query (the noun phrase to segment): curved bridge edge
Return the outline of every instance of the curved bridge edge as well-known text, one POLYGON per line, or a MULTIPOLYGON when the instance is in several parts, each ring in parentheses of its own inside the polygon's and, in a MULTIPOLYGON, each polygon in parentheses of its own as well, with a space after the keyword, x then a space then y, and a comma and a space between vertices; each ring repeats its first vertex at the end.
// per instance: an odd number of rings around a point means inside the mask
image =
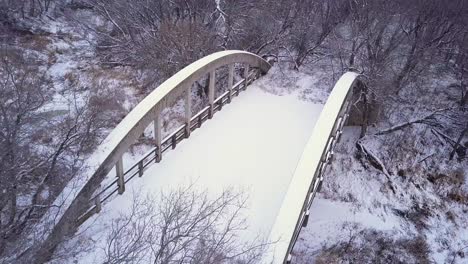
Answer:
POLYGON ((332 150, 334 142, 337 141, 335 133, 340 133, 338 126, 343 126, 350 107, 349 100, 353 89, 359 81, 359 74, 352 72, 347 72, 338 80, 329 96, 315 125, 312 133, 306 144, 296 168, 280 209, 275 222, 270 233, 270 241, 277 241, 273 246, 272 250, 268 252, 264 263, 289 263, 290 259, 290 254, 299 234, 301 227, 307 222, 308 214, 308 210, 317 191, 321 175, 325 169, 324 161, 331 162, 328 158, 327 151, 332 150))

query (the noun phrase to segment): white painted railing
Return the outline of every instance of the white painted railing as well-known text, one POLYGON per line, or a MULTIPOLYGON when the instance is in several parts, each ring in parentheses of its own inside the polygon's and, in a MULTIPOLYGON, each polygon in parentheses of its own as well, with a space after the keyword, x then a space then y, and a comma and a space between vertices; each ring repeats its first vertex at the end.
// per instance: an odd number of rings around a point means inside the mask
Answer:
POLYGON ((66 189, 78 189, 77 195, 68 199, 72 202, 65 204, 52 230, 47 236, 38 254, 46 254, 54 249, 57 244, 61 242, 64 236, 72 233, 79 225, 93 214, 100 211, 102 201, 117 192, 121 195, 125 190, 125 183, 132 177, 142 174, 144 170, 149 164, 145 157, 126 171, 123 165, 122 156, 152 122, 154 126, 156 147, 148 154, 153 156, 152 161, 158 162, 161 158, 164 151, 170 146, 174 147, 181 140, 189 136, 191 131, 197 128, 207 119, 211 118, 216 110, 221 109, 222 105, 231 101, 232 96, 236 95, 252 81, 257 75, 252 73, 251 69, 258 70, 259 73, 264 74, 270 69, 271 65, 259 56, 248 52, 232 50, 218 52, 205 57, 189 65, 164 82, 135 107, 116 127, 107 137, 97 150, 99 154, 94 162, 98 165, 93 175, 81 181, 78 186, 74 186, 66 189), (182 95, 185 100, 185 124, 166 139, 162 139, 161 132, 161 119, 160 114, 163 109, 169 106, 182 95), (191 110, 191 88, 193 83, 202 78, 208 73, 210 78, 208 93, 209 105, 196 115, 192 117, 191 110), (215 90, 216 70, 224 65, 229 67, 228 76, 227 91, 215 100, 215 90), (114 167, 118 178, 112 184, 96 194, 102 182, 114 167), (234 85, 234 67, 236 63, 244 64, 243 71, 244 78, 234 85), (136 174, 131 172, 136 167, 136 174), (112 191, 113 185, 118 187, 112 191))

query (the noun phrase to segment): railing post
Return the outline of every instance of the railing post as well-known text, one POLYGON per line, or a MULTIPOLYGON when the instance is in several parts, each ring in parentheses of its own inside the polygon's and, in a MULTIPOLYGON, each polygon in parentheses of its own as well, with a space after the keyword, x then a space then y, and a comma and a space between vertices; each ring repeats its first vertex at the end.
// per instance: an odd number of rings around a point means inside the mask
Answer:
POLYGON ((191 86, 188 86, 188 87, 185 93, 186 93, 185 100, 185 121, 186 125, 185 130, 185 135, 187 139, 190 136, 191 128, 190 129, 191 125, 191 86))
POLYGON ((244 84, 244 90, 246 90, 248 84, 249 78, 249 64, 246 64, 244 68, 244 75, 245 79, 244 84))
POLYGON ((161 122, 161 115, 159 110, 158 110, 155 117, 154 122, 153 120, 154 126, 154 137, 156 144, 156 149, 155 153, 156 157, 155 161, 159 163, 162 157, 161 144, 162 139, 161 122))
POLYGON ((310 213, 309 209, 308 208, 305 212, 304 217, 303 224, 302 222, 302 227, 307 227, 309 219, 310 213))
POLYGON ((338 143, 342 140, 341 139, 343 133, 343 130, 338 130, 336 134, 337 141, 338 143))
POLYGON ((210 106, 208 118, 211 119, 213 115, 214 102, 215 78, 215 70, 214 70, 210 72, 209 77, 209 106, 210 106))
POLYGON ((320 192, 322 187, 323 181, 323 177, 322 175, 319 179, 319 181, 316 192, 320 192))
POLYGON ((125 190, 124 172, 123 169, 123 162, 122 157, 120 157, 115 166, 116 166, 116 172, 118 179, 117 183, 118 187, 118 194, 123 194, 125 190))
POLYGON ((177 144, 177 134, 173 134, 173 137, 172 135, 171 141, 172 149, 175 149, 177 144))
POLYGON ((228 103, 230 103, 232 98, 232 89, 233 85, 234 71, 234 64, 230 64, 229 66, 228 81, 228 88, 227 86, 228 92, 228 103))
POLYGON ((142 177, 143 175, 143 169, 144 171, 143 164, 143 160, 140 160, 138 163, 138 171, 139 177, 142 177))

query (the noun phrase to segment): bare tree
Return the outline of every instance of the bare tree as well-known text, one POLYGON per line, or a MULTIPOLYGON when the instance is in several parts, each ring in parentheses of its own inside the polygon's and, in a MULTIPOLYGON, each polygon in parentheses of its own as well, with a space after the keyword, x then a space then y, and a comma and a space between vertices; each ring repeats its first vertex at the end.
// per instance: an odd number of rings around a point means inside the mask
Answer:
POLYGON ((131 65, 143 69, 149 69, 148 74, 153 82, 159 83, 161 79, 167 78, 190 63, 216 50, 215 17, 215 1, 123 1, 87 0, 88 4, 93 7, 94 11, 108 22, 108 27, 95 29, 100 41, 99 50, 103 62, 112 65, 131 65))
POLYGON ((267 244, 259 239, 249 242, 239 240, 239 232, 244 231, 247 226, 245 220, 244 212, 246 199, 242 193, 238 193, 228 190, 213 198, 209 198, 206 192, 198 191, 191 185, 160 194, 161 198, 148 197, 144 198, 136 196, 130 211, 112 222, 104 249, 106 257, 105 263, 208 263, 253 263, 259 260, 267 244))
POLYGON ((293 4, 295 8, 295 20, 294 25, 291 31, 290 39, 290 43, 296 53, 294 62, 296 70, 304 63, 306 59, 318 53, 320 49, 328 37, 338 25, 346 19, 349 13, 348 3, 345 1, 320 1, 310 0, 308 1, 294 1, 293 4))

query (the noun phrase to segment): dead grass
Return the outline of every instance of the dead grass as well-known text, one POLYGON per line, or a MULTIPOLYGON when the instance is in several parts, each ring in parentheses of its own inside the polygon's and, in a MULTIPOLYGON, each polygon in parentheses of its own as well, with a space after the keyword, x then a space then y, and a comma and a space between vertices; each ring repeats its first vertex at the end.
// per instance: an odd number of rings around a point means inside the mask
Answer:
POLYGON ((451 171, 447 173, 429 173, 427 176, 428 181, 429 181, 435 185, 452 186, 460 186, 464 184, 465 184, 466 180, 465 171, 461 168, 456 168, 451 171))
POLYGON ((322 249, 315 259, 315 264, 362 263, 403 263, 426 264, 430 263, 429 256, 429 247, 423 236, 417 236, 410 238, 404 238, 396 239, 391 237, 391 235, 384 232, 369 229, 360 231, 354 238, 348 240, 322 249))
POLYGON ((468 203, 468 193, 465 191, 459 188, 454 188, 447 194, 447 198, 452 201, 458 203, 462 205, 467 205, 468 203))
POLYGON ((19 39, 21 46, 27 49, 31 49, 32 50, 41 52, 47 49, 48 46, 52 43, 51 39, 49 35, 43 34, 29 34, 21 37, 19 39))

